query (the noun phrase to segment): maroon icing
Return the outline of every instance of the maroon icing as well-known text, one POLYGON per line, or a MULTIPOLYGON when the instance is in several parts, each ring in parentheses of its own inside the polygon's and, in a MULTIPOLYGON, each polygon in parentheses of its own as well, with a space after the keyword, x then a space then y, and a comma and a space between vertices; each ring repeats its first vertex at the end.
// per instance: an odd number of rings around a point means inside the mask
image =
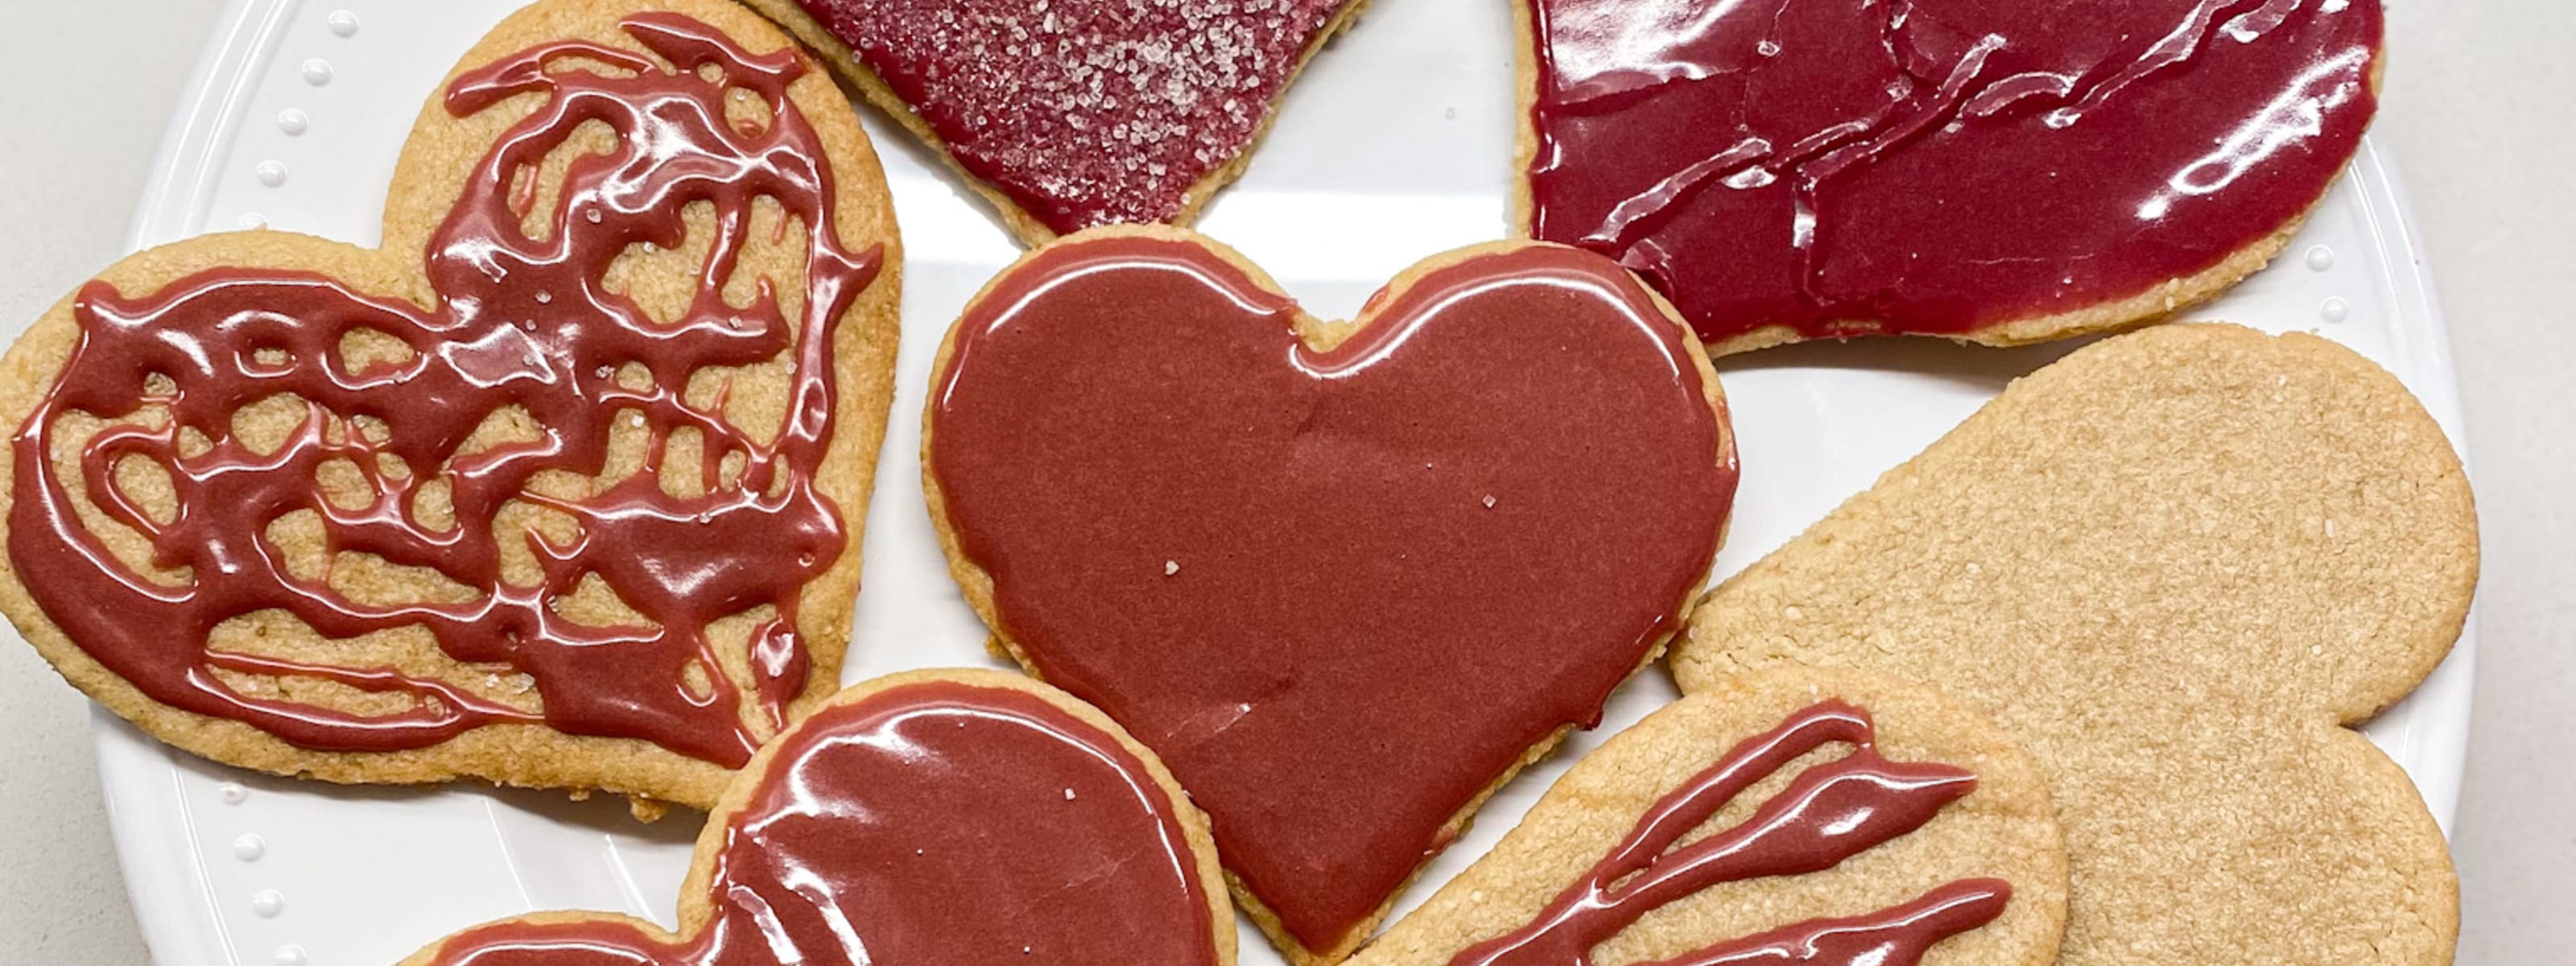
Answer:
POLYGON ((711 913, 695 934, 661 942, 615 920, 546 925, 511 920, 467 931, 448 941, 431 962, 443 966, 745 966, 749 964, 1015 966, 1031 963, 1136 966, 1216 966, 1211 904, 1176 804, 1142 762, 1108 733, 1024 690, 947 681, 900 685, 815 714, 778 744, 749 800, 725 819, 725 836, 702 897, 711 913))
POLYGON ((1550 245, 1472 254, 1372 300, 1374 320, 1332 351, 1316 352, 1291 332, 1297 308, 1221 256, 1191 242, 1099 236, 1048 247, 1000 277, 963 317, 931 410, 931 468, 963 556, 992 574, 1000 626, 1040 674, 1109 712, 1158 753, 1212 818, 1221 856, 1306 948, 1332 949, 1445 843, 1447 822, 1558 728, 1596 724, 1603 701, 1673 627, 1674 612, 1709 567, 1737 480, 1731 445, 1678 330, 1629 274, 1601 257, 1550 245))
MULTIPOLYGON (((1590 966, 1592 949, 1659 907, 1722 883, 1819 872, 1921 827, 1951 802, 1974 791, 1977 777, 1970 771, 1936 763, 1891 762, 1874 749, 1874 727, 1866 710, 1830 698, 1791 715, 1772 731, 1746 740, 1649 808, 1624 840, 1520 929, 1470 947, 1451 960, 1450 966, 1590 966), (1673 847, 1751 786, 1810 753, 1837 742, 1857 746, 1850 755, 1806 768, 1740 824, 1678 848, 1673 847)), ((1881 966, 1912 966, 1931 945, 1948 936, 1981 926, 1999 915, 2012 890, 2001 880, 1975 879, 1949 883, 1903 905, 1858 917, 1815 920, 1711 946, 1657 966, 1768 961, 1881 966)))
POLYGON ((94 281, 76 299, 79 342, 17 436, 8 551, 19 581, 76 646, 156 702, 247 723, 296 745, 321 751, 386 751, 429 746, 486 724, 538 719, 438 680, 388 668, 291 662, 212 650, 208 635, 223 621, 279 610, 332 639, 409 626, 427 630, 450 659, 531 676, 548 725, 565 733, 638 738, 731 768, 747 761, 759 738, 705 633, 710 621, 770 605, 777 616, 753 632, 754 712, 774 729, 812 670, 795 623, 800 587, 832 564, 845 540, 837 509, 812 484, 833 428, 833 327, 878 270, 879 250, 854 255, 839 246, 825 146, 785 93, 807 66, 792 49, 755 56, 712 27, 672 14, 638 14, 622 26, 677 71, 632 51, 576 41, 538 46, 460 75, 446 93, 446 110, 463 117, 532 91, 546 96, 480 160, 424 256, 435 308, 362 293, 312 272, 231 268, 206 270, 136 299, 94 281), (472 602, 368 606, 289 570, 265 528, 298 509, 320 514, 329 549, 434 570, 476 593, 472 602), (703 433, 707 481, 729 453, 743 458, 740 482, 688 498, 664 495, 653 466, 586 499, 537 498, 524 488, 541 471, 597 475, 616 419, 639 420, 656 445, 682 427, 703 433), (704 201, 718 213, 718 235, 695 302, 682 319, 658 323, 603 280, 610 261, 633 244, 681 245, 683 205, 704 201), (768 287, 744 310, 721 300, 758 196, 771 197, 810 228, 802 317, 791 322, 768 287), (679 394, 695 369, 793 361, 790 413, 771 433, 748 433, 679 394), (47 458, 58 418, 76 411, 120 421, 77 448, 88 503, 148 538, 155 567, 190 568, 194 578, 173 584, 129 570, 78 515, 76 500, 47 458), (537 164, 586 122, 617 130, 622 150, 573 164, 545 240, 523 233, 537 164), (213 672, 324 680, 413 699, 401 713, 357 714, 236 689, 213 672), (277 450, 262 455, 231 436, 232 413, 279 393, 306 399, 311 415, 277 450), (590 574, 658 626, 600 627, 571 623, 552 608, 590 574), (155 523, 114 485, 113 467, 136 457, 165 468, 177 489, 179 516, 155 523), (495 531, 495 514, 510 500, 534 501, 576 518, 581 534, 569 544, 495 531), (543 438, 451 458, 486 416, 514 405, 543 425, 543 438), (347 509, 325 498, 314 473, 333 459, 353 462, 380 494, 371 505, 347 509), (363 328, 404 342, 414 356, 350 373, 339 352, 343 335, 363 328), (500 540, 524 539, 545 571, 541 586, 502 581, 500 540), (431 477, 450 484, 455 525, 424 523, 411 500, 431 477), (726 121, 729 88, 767 102, 767 125, 726 121), (652 374, 648 388, 621 387, 612 370, 633 363, 652 374), (183 450, 181 428, 213 440, 204 453, 183 450), (358 417, 382 421, 383 439, 350 428, 358 417), (409 473, 380 470, 383 457, 399 457, 409 473))
POLYGON ((1244 153, 1266 125, 1276 99, 1339 9, 1355 0, 1180 0, 1152 4, 1115 0, 796 0, 906 104, 968 173, 992 185, 1039 222, 1060 234, 1105 224, 1166 222, 1180 215, 1190 189, 1244 153))
POLYGON ((2166 280, 2197 274, 2274 233, 2313 204, 2353 154, 2372 115, 2382 16, 2377 0, 2089 0, 1999 3, 1988 0, 1813 0, 1679 5, 1656 0, 1519 0, 1531 4, 1538 78, 1530 120, 1539 140, 1529 173, 1535 237, 1594 247, 1647 276, 1712 342, 1779 325, 1807 338, 1851 333, 1858 322, 1906 332, 1960 333, 2005 321, 2067 312, 2137 295, 2166 280))

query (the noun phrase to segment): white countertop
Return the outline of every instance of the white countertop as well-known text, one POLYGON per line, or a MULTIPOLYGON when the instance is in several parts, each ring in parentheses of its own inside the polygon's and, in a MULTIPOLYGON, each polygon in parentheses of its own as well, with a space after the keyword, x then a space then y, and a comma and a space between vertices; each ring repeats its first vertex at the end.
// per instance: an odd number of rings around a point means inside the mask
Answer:
MULTIPOLYGON (((2463 889, 2463 964, 2561 962, 2576 895, 2576 759, 2562 743, 2576 734, 2576 456, 2576 324, 2554 293, 2576 285, 2576 112, 2576 7, 2561 0, 2391 0, 2391 64, 2381 132, 2408 181, 2453 333, 2486 541, 2477 712, 2454 847, 2463 889)), ((168 115, 219 6, 219 0, 6 0, 12 23, 0 61, 0 128, 14 133, 0 145, 0 220, 23 226, 0 242, 0 315, 30 318, 121 253, 129 219, 168 115)), ((12 961, 58 964, 141 964, 146 958, 127 907, 96 787, 86 704, 28 649, 0 648, 0 862, 0 937, 12 961)))

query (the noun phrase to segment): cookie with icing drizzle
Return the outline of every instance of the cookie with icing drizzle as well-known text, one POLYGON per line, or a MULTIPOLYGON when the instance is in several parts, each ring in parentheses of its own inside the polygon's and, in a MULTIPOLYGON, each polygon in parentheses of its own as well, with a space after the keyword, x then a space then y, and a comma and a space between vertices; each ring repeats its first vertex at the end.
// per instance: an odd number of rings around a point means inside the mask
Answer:
POLYGON ((2359 355, 2318 337, 2197 324, 2154 328, 2093 344, 2017 382, 1954 431, 1703 600, 1671 662, 1685 692, 1725 691, 1741 671, 1789 666, 1858 668, 1927 681, 1993 717, 2037 762, 2063 823, 2074 884, 2063 964, 2076 966, 2195 962, 2417 966, 2450 962, 2457 926, 2457 888, 2443 837, 2405 773, 2352 728, 2402 698, 2442 661, 2462 628, 2477 576, 2478 534, 2469 486, 2443 432, 2398 381, 2359 355))
POLYGON ((1803 963, 1815 966, 2042 966, 2055 956, 2067 906, 2066 854, 2045 786, 2030 759, 1990 720, 1923 686, 1872 673, 1789 669, 1727 679, 1650 715, 1576 762, 1493 849, 1352 959, 1353 966, 1563 966, 1639 962, 1672 964, 1803 963))
POLYGON ((1237 934, 1205 823, 1154 756, 1102 715, 1052 688, 1003 671, 915 671, 863 683, 831 699, 760 752, 718 801, 701 835, 680 899, 678 932, 633 917, 598 913, 543 912, 461 930, 404 960, 404 966, 863 966, 880 963, 1016 966, 1028 963, 1232 966, 1237 934))
POLYGON ((748 0, 820 53, 858 90, 962 173, 1024 243, 1033 245, 1089 227, 1130 223, 1187 225, 1214 194, 1243 173, 1290 83, 1329 40, 1356 20, 1367 0, 748 0))
POLYGON ((1237 253, 1178 228, 1098 228, 1041 248, 1002 273, 968 305, 940 353, 925 419, 924 474, 929 505, 959 583, 1002 647, 1033 672, 1100 707, 1160 753, 1211 818, 1241 903, 1294 961, 1326 964, 1349 954, 1420 866, 1447 844, 1492 790, 1572 728, 1595 725, 1613 688, 1656 654, 1712 563, 1732 501, 1737 469, 1722 394, 1695 341, 1661 301, 1611 261, 1565 246, 1505 241, 1436 256, 1398 276, 1349 324, 1315 320, 1237 253))
POLYGON ((1878 334, 1929 335, 2009 345, 2140 324, 2215 296, 2265 265, 2286 243, 2355 153, 2375 110, 2383 28, 2379 0, 2089 0, 2037 3, 1930 0, 1671 4, 1653 0, 1514 0, 1522 42, 1518 220, 1530 237, 1593 248, 1618 259, 1667 293, 1717 354, 1800 340, 1878 334))
POLYGON ((122 259, 51 310, 8 353, 0 416, 16 432, 0 466, 9 480, 0 607, 72 684, 164 741, 230 764, 342 782, 428 782, 467 776, 517 785, 598 789, 705 806, 761 744, 835 689, 859 567, 857 541, 891 390, 900 255, 881 173, 853 111, 826 74, 771 25, 728 3, 548 0, 508 18, 466 55, 423 110, 399 162, 377 250, 267 230, 198 237, 122 259))

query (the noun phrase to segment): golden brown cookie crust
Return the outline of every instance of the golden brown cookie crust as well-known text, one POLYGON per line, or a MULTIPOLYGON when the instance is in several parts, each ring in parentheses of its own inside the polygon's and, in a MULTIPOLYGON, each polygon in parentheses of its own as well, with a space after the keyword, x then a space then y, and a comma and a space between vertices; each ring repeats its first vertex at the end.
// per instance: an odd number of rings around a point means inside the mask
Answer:
MULTIPOLYGON (((189 274, 221 266, 322 272, 363 293, 433 305, 422 262, 429 238, 460 194, 475 165, 498 134, 534 110, 544 95, 528 93, 462 119, 451 116, 439 101, 449 83, 466 70, 543 43, 576 38, 650 55, 618 25, 634 13, 671 10, 716 27, 756 54, 788 47, 790 38, 750 12, 723 0, 545 0, 511 15, 478 42, 429 97, 401 154, 384 213, 381 249, 369 249, 278 231, 229 232, 188 239, 128 256, 96 276, 127 296, 151 293, 189 274)), ((507 785, 600 790, 703 807, 714 802, 732 771, 637 739, 570 736, 536 724, 490 724, 434 746, 395 752, 324 752, 301 748, 242 723, 160 705, 89 657, 36 606, 6 559, 0 559, 0 608, 67 680, 115 713, 175 747, 238 767, 341 783, 430 783, 470 777, 507 785)), ((838 506, 849 542, 837 563, 802 589, 798 628, 813 661, 810 682, 791 710, 800 715, 836 691, 860 569, 861 534, 893 387, 902 253, 881 170, 854 112, 824 71, 814 70, 792 84, 789 95, 822 139, 837 186, 834 228, 852 252, 883 245, 880 272, 841 318, 834 347, 837 400, 832 441, 815 475, 815 486, 838 506)), ((0 362, 0 421, 20 426, 47 392, 79 336, 70 296, 42 316, 0 362)), ((690 247, 626 255, 627 267, 611 272, 642 303, 692 290, 712 216, 692 227, 690 247)), ((436 673, 487 699, 526 702, 522 689, 446 658, 422 637, 369 654, 416 674, 436 673)), ((802 277, 802 262, 756 246, 746 251, 737 277, 802 277)), ((325 652, 309 628, 270 625, 262 635, 265 653, 325 652)), ((0 451, 0 474, 15 473, 11 455, 0 451)))
MULTIPOLYGON (((2061 312, 2001 321, 1958 334, 1897 333, 1905 336, 1943 338, 1962 343, 2010 347, 2078 336, 2122 331, 2171 319, 2175 314, 2213 300, 2264 268, 2283 250, 2332 191, 2333 181, 2296 216, 2251 244, 2230 253, 2200 272, 2155 283, 2127 296, 2061 312)), ((1536 207, 1527 176, 1540 148, 1533 120, 1539 81, 1532 0, 1510 0, 1515 20, 1517 93, 1515 149, 1509 203, 1511 230, 1521 237, 1532 237, 1536 207)), ((1808 340, 1790 326, 1773 325, 1732 336, 1706 346, 1711 356, 1723 356, 1808 340)), ((1832 323, 1840 338, 1884 334, 1880 320, 1853 319, 1832 323)), ((2385 71, 2386 51, 2382 42, 2369 79, 2373 94, 2377 95, 2385 71)))
MULTIPOLYGON (((1353 966, 1442 966, 1473 945, 1518 929, 1618 843, 1652 805, 1749 738, 1770 731, 1792 713, 1836 697, 1872 713, 1880 751, 1892 760, 1938 762, 1976 772, 1979 786, 1922 827, 1816 874, 1759 878, 1714 886, 1650 913, 1594 950, 1600 966, 1664 960, 1808 919, 1858 915, 1904 903, 1938 886, 1961 879, 2000 878, 2012 884, 2013 896, 1997 920, 1939 943, 1922 960, 1928 966, 2044 966, 2055 957, 2067 903, 2066 856, 2046 787, 2029 758, 1989 719, 1923 685, 1865 672, 1789 668, 1726 679, 1650 715, 1575 763, 1495 847, 1352 959, 1353 966)), ((1738 824, 1807 764, 1842 753, 1827 748, 1758 782, 1701 827, 1704 832, 1738 824)))
MULTIPOLYGON (((932 469, 935 438, 931 408, 922 415, 922 481, 928 509, 952 574, 969 603, 993 634, 988 644, 997 656, 1007 656, 1035 676, 1036 664, 1019 647, 996 609, 992 574, 964 553, 946 509, 943 492, 932 469)), ((1342 944, 1326 951, 1306 948, 1287 932, 1261 901, 1229 873, 1227 878, 1239 906, 1294 966, 1329 966, 1351 956, 1385 917, 1396 899, 1392 896, 1367 918, 1355 924, 1342 944)), ((1193 244, 1227 261, 1260 287, 1286 297, 1287 293, 1254 263, 1226 245, 1187 229, 1163 226, 1106 226, 1069 235, 1056 244, 1073 244, 1097 238, 1135 237, 1193 244)), ((1734 441, 1726 401, 1716 375, 1698 341, 1664 297, 1645 289, 1682 336, 1720 431, 1715 465, 1730 466, 1734 464, 1734 441)), ((1427 258, 1394 277, 1375 304, 1393 304, 1410 285, 1435 271, 1481 256, 1547 242, 1501 241, 1467 247, 1427 258)), ((1486 800, 1522 769, 1552 753, 1569 729, 1559 729, 1525 751, 1517 763, 1452 817, 1446 828, 1451 834, 1463 832, 1486 800)), ((1326 321, 1304 314, 1301 308, 1294 328, 1307 344, 1318 351, 1328 350, 1373 321, 1368 313, 1348 321, 1326 321)), ((954 323, 940 346, 933 368, 932 386, 945 382, 960 329, 954 323)), ((961 310, 960 321, 971 316, 1004 278, 1041 253, 1033 250, 999 274, 961 310)), ((1639 667, 1649 665, 1662 656, 1667 642, 1658 640, 1639 667)), ((1687 619, 1695 593, 1676 603, 1675 619, 1687 619)), ((1706 573, 1690 585, 1701 586, 1706 573)), ((1418 866, 1408 887, 1422 872, 1418 866)))
POLYGON ((2284 964, 2431 964, 2448 962, 2457 932, 2457 891, 2444 840, 2403 771, 2350 729, 2407 694, 2445 657, 2462 626, 2476 580, 2478 536, 2470 490, 2444 433, 2393 376, 2324 338, 2196 324, 2161 327, 2100 342, 2021 380, 1942 440, 1704 599, 1671 663, 1686 692, 1705 691, 1748 669, 1788 666, 1854 667, 1928 681, 1996 718, 2040 765, 2066 828, 2074 891, 2063 963, 2078 966, 2226 961, 2284 964))
MULTIPOLYGON (((1147 774, 1170 800, 1195 858, 1199 882, 1215 883, 1220 870, 1206 817, 1196 809, 1159 759, 1103 713, 1057 689, 1009 672, 984 669, 932 669, 904 672, 869 680, 816 703, 813 711, 862 703, 880 693, 924 683, 945 682, 985 689, 1007 689, 1030 694, 1110 736, 1147 768, 1147 774)), ((769 783, 778 750, 788 742, 775 739, 764 746, 714 801, 696 844, 678 900, 678 931, 669 931, 648 920, 617 914, 573 912, 539 912, 502 921, 535 925, 600 922, 630 926, 652 940, 668 942, 698 934, 715 916, 708 889, 733 819, 769 783)), ((1239 938, 1225 890, 1206 888, 1217 966, 1234 966, 1239 938)), ((450 942, 482 925, 449 934, 401 961, 400 966, 425 966, 436 961, 450 942)))
MULTIPOLYGON (((1059 234, 1032 215, 1001 190, 966 171, 926 122, 846 45, 805 12, 797 0, 741 0, 793 33, 806 47, 833 68, 852 90, 906 129, 968 187, 988 203, 1010 233, 1025 247, 1034 248, 1056 239, 1059 234)), ((1317 54, 1358 20, 1370 0, 1349 0, 1311 41, 1286 77, 1255 132, 1241 151, 1186 190, 1182 207, 1166 224, 1185 228, 1193 224, 1203 208, 1221 190, 1242 176, 1266 139, 1288 92, 1317 54)))

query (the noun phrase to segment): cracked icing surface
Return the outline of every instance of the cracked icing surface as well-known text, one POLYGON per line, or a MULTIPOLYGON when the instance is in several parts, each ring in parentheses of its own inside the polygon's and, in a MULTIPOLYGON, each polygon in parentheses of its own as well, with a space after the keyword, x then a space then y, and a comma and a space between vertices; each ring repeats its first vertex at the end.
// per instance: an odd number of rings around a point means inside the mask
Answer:
POLYGON ((2375 0, 2096 0, 2040 5, 1961 0, 1772 0, 1671 9, 1641 0, 1529 0, 1536 71, 1530 107, 1529 221, 1533 235, 1609 253, 1662 288, 1713 344, 1778 327, 1795 339, 1884 331, 1966 334, 2008 322, 2082 312, 2212 270, 2296 223, 2356 150, 2370 116, 2382 14, 2375 0))
POLYGON ((801 6, 916 112, 964 170, 993 185, 1036 220, 1059 234, 1104 224, 1169 221, 1183 212, 1191 189, 1239 157, 1263 129, 1273 103, 1316 40, 1330 27, 1347 0, 798 0, 801 6))

